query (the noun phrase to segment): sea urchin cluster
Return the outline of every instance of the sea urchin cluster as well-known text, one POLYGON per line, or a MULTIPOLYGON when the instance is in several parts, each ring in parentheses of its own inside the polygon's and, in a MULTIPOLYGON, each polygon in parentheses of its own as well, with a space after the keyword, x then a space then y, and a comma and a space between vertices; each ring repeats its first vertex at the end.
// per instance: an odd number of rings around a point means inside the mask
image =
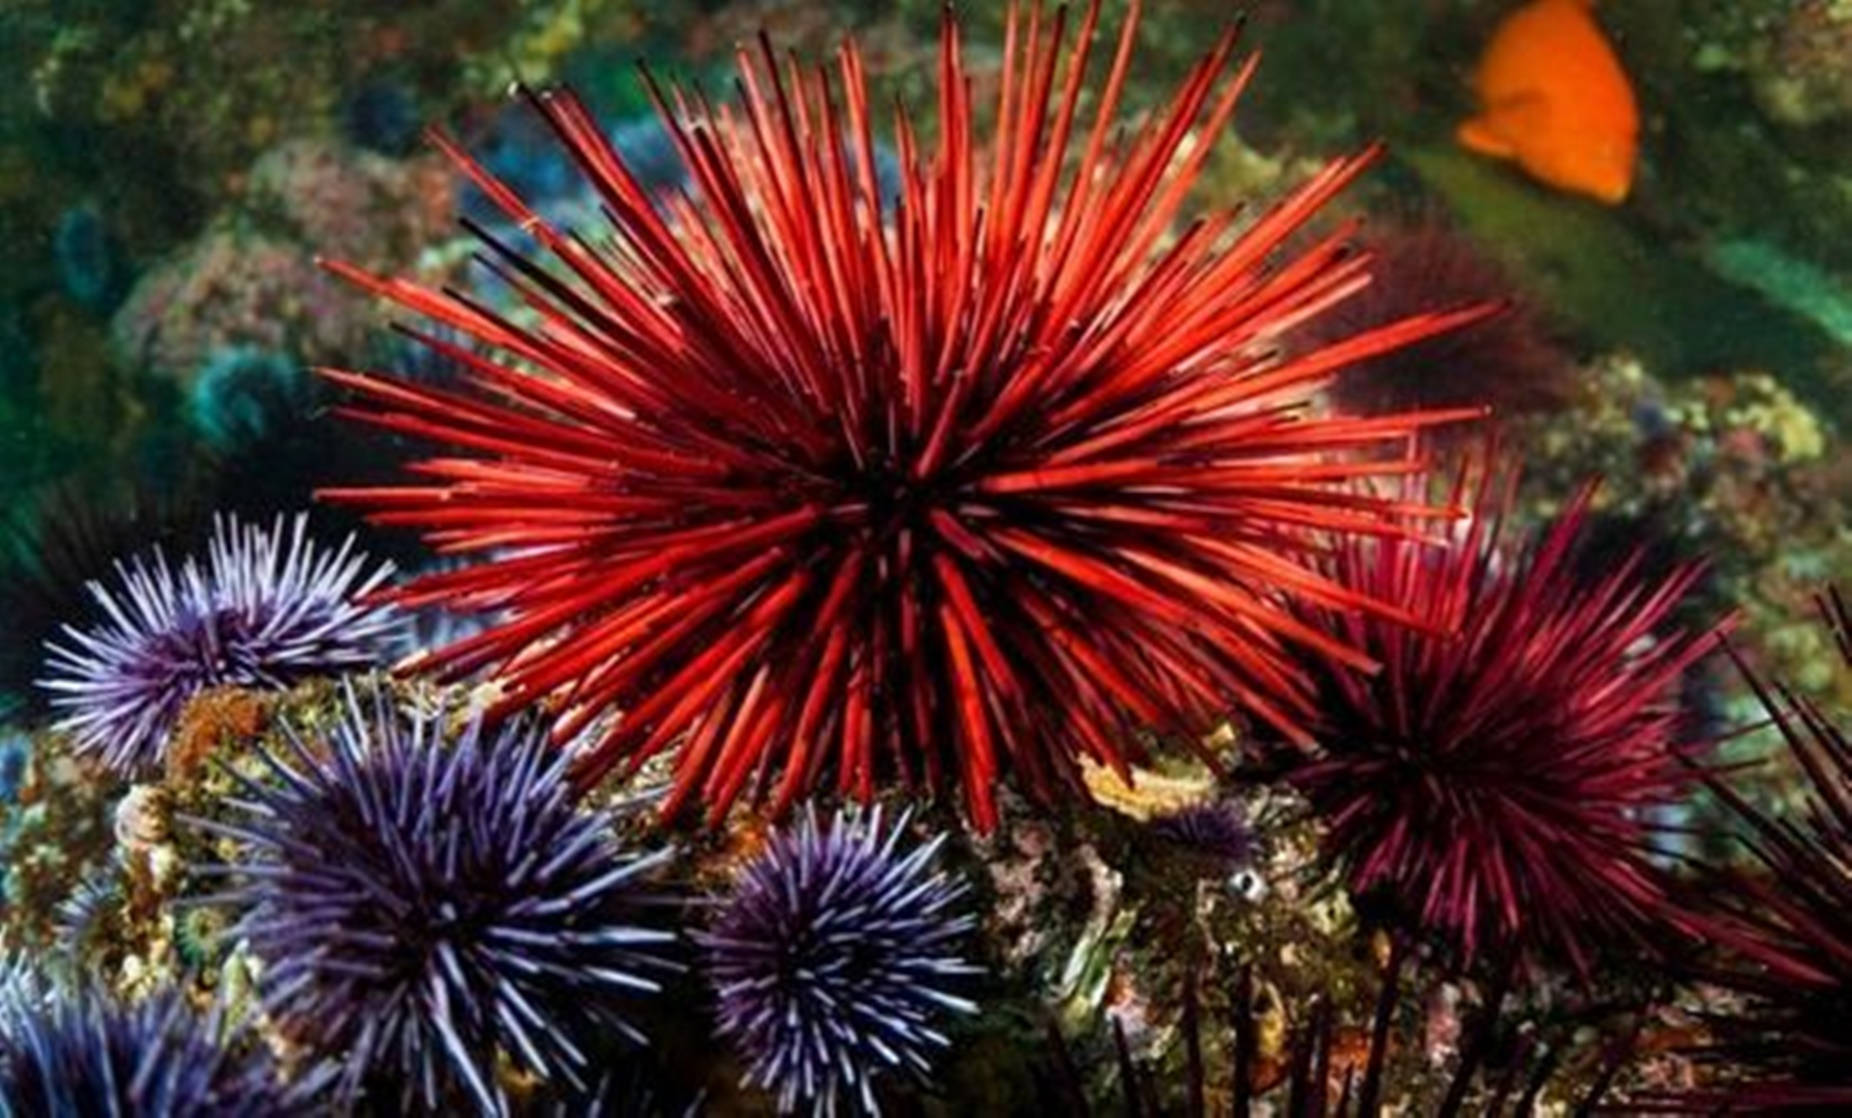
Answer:
POLYGON ((909 820, 904 814, 887 827, 878 807, 865 816, 843 814, 821 824, 812 810, 792 829, 778 834, 748 868, 711 929, 699 935, 708 975, 719 995, 720 1030, 747 1061, 746 1081, 774 1093, 781 1112, 879 1112, 873 1083, 890 1069, 919 1076, 930 1069, 930 1055, 948 1043, 940 1022, 951 1014, 974 1012, 977 1006, 954 992, 957 982, 979 970, 960 956, 960 943, 976 925, 957 905, 966 890, 933 867, 944 836, 904 849, 909 820))
POLYGON ((316 1082, 312 1075, 286 1087, 261 1045, 246 1033, 226 1039, 218 1014, 196 1015, 179 992, 170 989, 129 1005, 94 991, 54 995, 31 1006, 0 1014, 0 1112, 21 1118, 47 1116, 134 1115, 138 1118, 284 1118, 311 1113, 306 1101, 316 1082))
POLYGON ((1327 822, 1329 849, 1357 892, 1386 895, 1405 918, 1450 942, 1462 954, 1541 950, 1585 967, 1591 942, 1642 937, 1675 915, 1665 877, 1653 863, 1651 811, 1688 795, 1697 783, 1686 754, 1689 728, 1679 703, 1681 673, 1712 647, 1704 635, 1677 631, 1669 620, 1702 570, 1686 564, 1659 578, 1643 575, 1639 551, 1592 580, 1579 574, 1573 557, 1593 492, 1585 488, 1541 538, 1524 545, 1503 529, 1515 479, 1481 476, 1476 518, 1445 547, 1391 539, 1350 544, 1335 551, 1332 574, 1346 584, 1457 626, 1457 634, 1431 636, 1358 614, 1323 614, 1333 638, 1362 648, 1385 665, 1377 676, 1324 670, 1319 695, 1323 756, 1300 767, 1294 777, 1327 822))
POLYGON ((310 540, 305 514, 286 526, 281 517, 268 529, 229 518, 217 520, 205 564, 188 557, 176 571, 160 549, 118 567, 119 585, 115 590, 93 582, 90 591, 106 616, 92 628, 65 627, 62 639, 50 642, 43 686, 78 748, 125 774, 138 774, 160 763, 168 734, 188 700, 212 686, 283 688, 310 676, 353 670, 374 663, 396 623, 392 609, 360 601, 390 576, 390 564, 371 565, 349 537, 336 551, 325 550, 310 540))
POLYGON ((323 742, 292 735, 287 756, 264 754, 269 772, 261 779, 238 777, 245 818, 231 825, 195 820, 196 825, 239 844, 246 853, 226 871, 241 882, 223 898, 246 910, 235 931, 264 962, 263 1004, 284 1029, 340 1062, 342 1095, 365 1093, 385 1106, 447 1114, 471 1103, 485 1114, 502 1114, 507 1106, 494 1071, 499 1057, 535 1076, 586 1085, 586 1038, 606 1034, 643 1040, 623 1014, 673 966, 664 951, 674 934, 643 923, 647 877, 667 854, 631 857, 617 847, 609 814, 579 809, 565 779, 565 757, 521 722, 490 732, 476 719, 447 742, 444 710, 412 710, 381 696, 365 708, 350 687, 344 717, 323 742))
POLYGON ((878 779, 961 788, 974 822, 990 827, 1001 773, 1044 800, 1079 792, 1078 757, 1122 768, 1136 729, 1193 736, 1238 707, 1304 742, 1312 713, 1291 645, 1357 667, 1369 659, 1294 619, 1289 598, 1412 622, 1397 606, 1333 585, 1306 558, 1313 533, 1405 532, 1391 513, 1442 515, 1357 492, 1356 479, 1419 470, 1407 452, 1412 432, 1468 413, 1326 416, 1312 402, 1343 366, 1479 317, 1479 309, 1418 315, 1282 360, 1278 338, 1367 283, 1341 228, 1308 241, 1300 236, 1314 213, 1367 165, 1370 154, 1340 160, 1263 213, 1210 213, 1173 236, 1184 200, 1253 71, 1224 35, 1152 122, 1114 137, 1138 19, 1124 23, 1103 91, 1086 93, 1101 5, 1095 0, 1070 42, 1066 12, 1010 9, 991 141, 980 139, 960 31, 948 14, 941 39, 937 146, 927 149, 904 111, 895 122, 902 189, 891 211, 881 206, 864 64, 852 42, 815 71, 742 49, 738 107, 657 91, 659 108, 692 185, 660 207, 578 99, 561 91, 531 97, 611 216, 606 230, 563 233, 448 141, 464 171, 543 251, 532 260, 482 228, 483 261, 530 314, 520 323, 476 299, 334 265, 343 276, 474 341, 475 350, 427 337, 467 372, 458 390, 330 370, 360 397, 359 418, 447 448, 418 467, 422 484, 325 492, 484 562, 409 583, 399 601, 508 612, 506 620, 433 656, 453 674, 492 666, 512 709, 544 701, 565 710, 559 741, 595 729, 581 781, 676 750, 669 812, 694 800, 716 819, 745 791, 789 805, 825 775, 866 801, 878 779))

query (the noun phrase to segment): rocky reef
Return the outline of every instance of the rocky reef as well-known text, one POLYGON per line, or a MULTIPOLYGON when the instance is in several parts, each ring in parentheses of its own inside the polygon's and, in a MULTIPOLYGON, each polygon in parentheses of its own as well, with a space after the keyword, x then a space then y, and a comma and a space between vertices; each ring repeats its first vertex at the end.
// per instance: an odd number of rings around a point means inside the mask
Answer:
POLYGON ((1852 1106, 1843 1041, 1852 661, 1841 587, 1852 586, 1852 6, 1837 0, 1670 0, 1595 10, 1640 105, 1638 172, 1622 206, 1560 192, 1458 144, 1478 57, 1518 0, 1260 1, 1235 39, 1207 0, 1055 6, 587 1, 15 3, 0 12, 0 59, 20 76, 0 121, 0 618, 11 624, 0 687, 0 1112, 96 1104, 169 1113, 692 1114, 1486 1114, 1852 1106))

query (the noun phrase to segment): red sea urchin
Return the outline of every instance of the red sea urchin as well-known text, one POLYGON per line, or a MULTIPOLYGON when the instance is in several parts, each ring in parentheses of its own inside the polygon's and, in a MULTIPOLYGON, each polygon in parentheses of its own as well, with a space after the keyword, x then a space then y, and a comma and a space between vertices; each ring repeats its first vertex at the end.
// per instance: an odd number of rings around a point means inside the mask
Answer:
POLYGON ((1480 512, 1445 550, 1388 539, 1359 541, 1336 550, 1329 574, 1357 590, 1459 624, 1456 635, 1429 636, 1358 614, 1319 616, 1333 639, 1365 650, 1385 666, 1375 678, 1316 665, 1324 756, 1299 767, 1294 778, 1329 824, 1328 850, 1357 893, 1381 895, 1406 921, 1447 941, 1466 959, 1480 952, 1548 954, 1586 968, 1591 946, 1645 936, 1681 922, 1653 853, 1655 814, 1691 793, 1697 781, 1689 721, 1678 700, 1683 671, 1713 647, 1704 634, 1678 631, 1670 620, 1703 568, 1689 563, 1656 578, 1642 572, 1643 548, 1594 577, 1579 572, 1574 561, 1594 488, 1584 488, 1541 537, 1525 543, 1505 531, 1516 478, 1481 474, 1475 503, 1480 512))
POLYGON ((486 262, 538 321, 525 327, 470 298, 333 266, 356 283, 475 339, 495 356, 429 341, 467 369, 473 393, 329 372, 362 396, 362 419, 465 451, 418 465, 427 485, 330 491, 482 564, 416 581, 396 595, 405 604, 508 611, 508 620, 435 654, 449 672, 496 667, 511 709, 547 700, 563 709, 561 741, 593 729, 582 780, 678 747, 670 812, 697 795, 715 817, 748 788, 787 806, 831 764, 840 787, 867 798, 877 773, 938 787, 952 770, 978 826, 990 825, 1001 770, 1041 799, 1078 784, 1077 754, 1120 766, 1132 729, 1198 733, 1235 704, 1302 741, 1309 710, 1289 642, 1353 666, 1367 660, 1294 619, 1288 597, 1405 619, 1319 576, 1305 558, 1312 533, 1405 532, 1391 513, 1441 514, 1355 494, 1355 479, 1418 469, 1407 449, 1414 431, 1465 413, 1330 418, 1309 414, 1309 401, 1342 366, 1469 320, 1477 311, 1422 315, 1283 361, 1272 344, 1282 332, 1357 290, 1365 278, 1340 229, 1295 259, 1271 258, 1370 158, 1344 158, 1251 222, 1220 212, 1173 232, 1174 218, 1250 73, 1229 33, 1191 73, 1160 119, 1125 135, 1112 132, 1137 25, 1128 17, 1079 160, 1068 159, 1098 17, 1096 2, 1064 50, 1065 12, 1009 16, 993 145, 981 155, 960 35, 948 17, 941 46, 938 145, 926 152, 904 111, 895 122, 903 188, 884 220, 861 55, 840 50, 841 99, 828 70, 781 69, 769 46, 740 56, 741 106, 717 109, 679 92, 657 100, 694 185, 659 208, 570 93, 532 98, 605 204, 612 226, 601 243, 558 231, 448 142, 461 167, 552 259, 544 269, 485 232, 486 262))

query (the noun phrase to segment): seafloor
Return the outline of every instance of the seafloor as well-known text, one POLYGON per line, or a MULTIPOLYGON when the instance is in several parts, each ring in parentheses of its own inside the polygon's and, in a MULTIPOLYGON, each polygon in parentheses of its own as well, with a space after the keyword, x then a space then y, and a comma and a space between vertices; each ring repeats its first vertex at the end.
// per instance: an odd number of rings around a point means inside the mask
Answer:
POLYGON ((522 1113, 1309 1114, 1852 1112, 1852 648, 1836 593, 1852 572, 1852 5, 1840 0, 1252 0, 1146 0, 1112 117, 1093 135, 1127 5, 1106 2, 1068 135, 1020 106, 1070 91, 1042 32, 1086 17, 993 4, 592 0, 4 0, 0 12, 0 528, 0 1114, 522 1113), (1219 136, 1201 112, 1165 131, 1201 59, 1236 22, 1259 67, 1219 136), (1487 110, 1488 46, 1506 35, 1521 100, 1503 159, 1460 143, 1460 122, 1487 110), (867 138, 834 68, 827 116, 803 76, 849 38, 866 72, 867 138), (1624 200, 1567 181, 1623 133, 1630 155, 1624 200), (1322 206, 1279 203, 1375 141, 1381 158, 1322 206), (561 142, 560 88, 590 107, 589 139, 561 142), (1591 92, 1610 49, 1628 111, 1591 92), (1436 338, 1409 317, 1467 310, 1436 338), (966 142, 975 186, 946 170, 966 142), (583 154, 608 142, 623 176, 583 154))

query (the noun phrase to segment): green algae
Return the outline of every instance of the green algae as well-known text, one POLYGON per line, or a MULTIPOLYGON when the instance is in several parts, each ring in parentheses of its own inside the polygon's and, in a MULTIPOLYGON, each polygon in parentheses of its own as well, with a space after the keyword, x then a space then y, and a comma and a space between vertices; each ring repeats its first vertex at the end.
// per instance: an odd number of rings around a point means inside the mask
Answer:
POLYGON ((1412 148, 1397 153, 1425 185, 1441 196, 1467 229, 1560 316, 1574 326, 1591 349, 1633 351, 1660 376, 1674 380, 1733 368, 1772 369, 1822 406, 1852 417, 1820 372, 1837 350, 1833 338, 1814 321, 1768 302, 1760 292, 1717 277, 1679 248, 1643 229, 1625 213, 1556 194, 1530 184, 1502 166, 1450 149, 1412 148))

